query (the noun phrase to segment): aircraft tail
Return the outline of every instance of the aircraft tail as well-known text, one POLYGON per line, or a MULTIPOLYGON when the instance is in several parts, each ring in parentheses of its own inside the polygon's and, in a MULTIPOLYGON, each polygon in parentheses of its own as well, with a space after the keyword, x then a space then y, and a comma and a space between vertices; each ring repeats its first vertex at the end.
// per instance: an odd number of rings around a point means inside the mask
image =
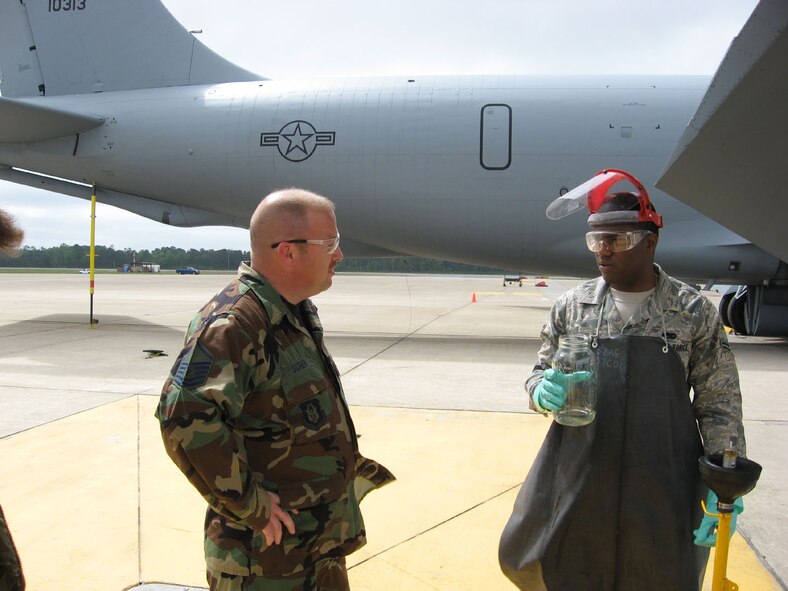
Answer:
POLYGON ((228 61, 203 45, 179 23, 159 0, 0 0, 0 92, 7 98, 76 94, 159 87, 259 80, 263 78, 228 61))

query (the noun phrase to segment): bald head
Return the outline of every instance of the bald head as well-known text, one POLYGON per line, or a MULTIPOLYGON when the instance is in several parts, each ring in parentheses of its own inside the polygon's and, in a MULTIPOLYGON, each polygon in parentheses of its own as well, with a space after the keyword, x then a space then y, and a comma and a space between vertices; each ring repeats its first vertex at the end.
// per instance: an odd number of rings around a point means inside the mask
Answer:
POLYGON ((299 238, 308 224, 308 213, 313 212, 334 212, 335 206, 330 200, 320 195, 301 189, 291 188, 273 192, 262 200, 251 217, 250 226, 250 234, 252 257, 265 253, 269 248, 271 244, 285 240, 299 238))
POLYGON ((333 203, 325 197, 300 189, 292 188, 274 192, 261 201, 250 221, 251 253, 251 268, 262 276, 289 302, 295 304, 330 287, 335 267, 342 260, 343 255, 338 243, 339 237, 333 203))

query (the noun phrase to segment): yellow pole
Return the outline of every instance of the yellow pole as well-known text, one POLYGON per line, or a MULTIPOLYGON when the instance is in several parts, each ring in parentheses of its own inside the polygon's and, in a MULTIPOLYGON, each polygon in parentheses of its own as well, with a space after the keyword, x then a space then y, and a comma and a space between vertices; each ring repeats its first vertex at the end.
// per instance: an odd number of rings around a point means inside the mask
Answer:
POLYGON ((91 204, 91 216, 90 239, 89 276, 90 308, 90 326, 92 329, 95 325, 93 315, 94 278, 95 270, 95 231, 96 209, 96 187, 94 182, 92 189, 91 204))
POLYGON ((720 514, 709 513, 706 509, 705 502, 702 501, 704 512, 710 516, 716 516, 718 520, 717 539, 715 549, 715 553, 712 583, 712 591, 737 591, 739 588, 737 584, 727 579, 726 575, 730 537, 730 526, 732 513, 718 513, 720 514))

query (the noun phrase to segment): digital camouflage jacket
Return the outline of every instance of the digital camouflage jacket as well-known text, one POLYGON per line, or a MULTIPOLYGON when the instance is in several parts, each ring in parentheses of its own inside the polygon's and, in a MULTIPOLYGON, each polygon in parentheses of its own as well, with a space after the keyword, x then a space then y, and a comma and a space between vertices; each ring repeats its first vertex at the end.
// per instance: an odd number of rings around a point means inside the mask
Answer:
POLYGON ((394 480, 389 471, 359 454, 356 435, 335 364, 326 349, 316 308, 309 300, 299 303, 297 314, 266 281, 247 265, 242 263, 237 277, 200 310, 188 328, 184 345, 165 383, 157 413, 167 453, 209 504, 205 526, 205 556, 210 571, 241 575, 281 576, 298 572, 323 557, 348 555, 366 542, 359 502, 368 491, 394 480), (294 510, 295 536, 284 531, 282 543, 267 548, 262 531, 267 524, 271 507, 266 490, 278 493, 284 510, 294 510))
POLYGON ((545 369, 550 368, 560 335, 577 333, 593 336, 630 335, 653 336, 664 340, 680 357, 684 366, 687 383, 693 390, 692 405, 707 454, 722 453, 732 435, 738 436, 738 452, 746 457, 746 447, 742 422, 742 402, 737 367, 718 312, 707 298, 688 285, 666 275, 658 265, 654 265, 657 281, 655 291, 643 302, 633 318, 625 323, 608 292, 608 284, 600 277, 583 283, 561 295, 551 309, 549 318, 541 333, 542 345, 538 355, 539 362, 526 382, 526 390, 532 395, 545 369))

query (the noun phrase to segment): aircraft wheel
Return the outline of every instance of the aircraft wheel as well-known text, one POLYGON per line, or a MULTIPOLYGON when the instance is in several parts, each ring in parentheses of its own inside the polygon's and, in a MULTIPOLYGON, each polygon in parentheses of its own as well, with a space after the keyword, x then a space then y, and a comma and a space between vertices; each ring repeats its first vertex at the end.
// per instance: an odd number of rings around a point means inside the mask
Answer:
POLYGON ((719 305, 719 311, 723 324, 728 327, 732 328, 728 314, 728 308, 732 299, 735 295, 735 291, 730 291, 722 296, 719 305))
POLYGON ((747 294, 745 292, 738 297, 734 297, 731 299, 727 309, 727 314, 730 322, 730 326, 736 333, 747 336, 748 332, 745 322, 745 308, 747 300, 747 294))

